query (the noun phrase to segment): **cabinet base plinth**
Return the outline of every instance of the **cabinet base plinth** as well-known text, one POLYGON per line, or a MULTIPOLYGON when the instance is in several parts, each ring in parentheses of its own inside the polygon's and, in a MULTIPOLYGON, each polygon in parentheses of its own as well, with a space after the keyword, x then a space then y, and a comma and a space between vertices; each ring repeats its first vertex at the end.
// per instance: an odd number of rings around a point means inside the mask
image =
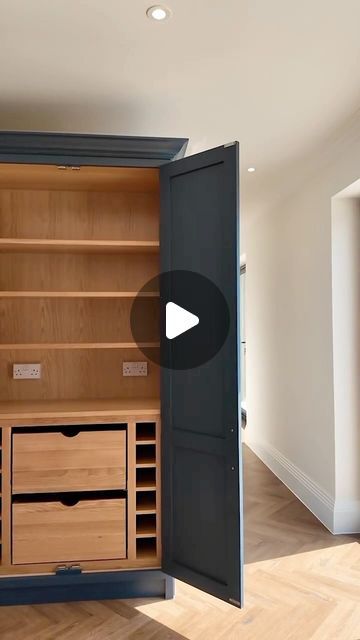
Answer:
POLYGON ((174 597, 174 580, 159 570, 143 570, 139 571, 107 572, 72 575, 60 575, 7 578, 0 578, 0 605, 25 605, 77 601, 151 597, 169 599, 174 597))

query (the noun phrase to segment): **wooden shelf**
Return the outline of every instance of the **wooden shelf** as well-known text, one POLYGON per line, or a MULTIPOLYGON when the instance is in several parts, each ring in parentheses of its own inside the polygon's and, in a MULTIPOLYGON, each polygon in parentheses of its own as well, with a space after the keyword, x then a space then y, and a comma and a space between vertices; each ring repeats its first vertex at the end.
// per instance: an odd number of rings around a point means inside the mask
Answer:
POLYGON ((147 509, 145 506, 142 506, 136 509, 136 513, 137 515, 148 514, 156 514, 157 512, 155 507, 151 507, 150 505, 147 509))
POLYGON ((0 238, 0 251, 15 252, 69 252, 100 253, 137 253, 150 252, 154 253, 159 251, 159 241, 136 241, 131 240, 127 241, 113 240, 78 240, 44 239, 0 238))
POLYGON ((146 523, 141 523, 137 525, 136 536, 138 538, 151 538, 156 537, 156 523, 150 525, 145 522, 146 523))
POLYGON ((0 298, 134 298, 138 296, 146 298, 154 298, 159 297, 159 292, 114 291, 94 291, 96 292, 88 291, 34 291, 29 290, 25 291, 0 291, 0 298))
POLYGON ((0 421, 5 420, 17 420, 39 418, 78 418, 115 416, 132 416, 151 415, 158 416, 160 411, 160 402, 156 399, 100 399, 78 400, 49 400, 0 402, 0 421))
MULTIPOLYGON (((160 343, 156 342, 146 342, 142 343, 128 342, 116 342, 104 343, 98 342, 100 343, 23 343, 25 344, 17 343, 0 344, 0 351, 9 350, 46 350, 85 349, 128 349, 151 348, 155 349, 160 347, 160 343)), ((140 444, 147 444, 145 441, 140 444)), ((155 440, 151 440, 150 445, 155 440)))
POLYGON ((146 493, 143 494, 138 494, 137 497, 136 512, 138 515, 143 514, 156 514, 156 499, 154 494, 146 493))
POLYGON ((149 458, 148 460, 144 459, 140 462, 137 462, 136 464, 136 468, 139 469, 150 469, 154 467, 156 467, 156 463, 153 459, 149 458))
POLYGON ((146 484, 145 482, 139 482, 141 483, 137 483, 136 492, 148 491, 152 491, 156 490, 156 484, 154 483, 151 484, 151 483, 146 484))
POLYGON ((136 463, 136 468, 151 468, 156 467, 156 463, 153 457, 149 456, 148 458, 144 457, 140 461, 136 463))
POLYGON ((144 561, 148 561, 156 559, 156 553, 155 549, 149 549, 151 550, 145 549, 139 549, 137 552, 137 559, 140 560, 144 561))

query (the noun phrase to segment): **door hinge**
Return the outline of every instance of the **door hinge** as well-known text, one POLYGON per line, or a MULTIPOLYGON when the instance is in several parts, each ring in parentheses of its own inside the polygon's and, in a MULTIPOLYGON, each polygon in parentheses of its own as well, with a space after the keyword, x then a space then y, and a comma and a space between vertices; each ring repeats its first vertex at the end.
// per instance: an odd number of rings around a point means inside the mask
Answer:
POLYGON ((63 565, 59 565, 55 570, 55 574, 59 576, 64 575, 68 576, 69 575, 77 575, 82 573, 82 569, 80 565, 69 565, 71 566, 63 565))
POLYGON ((232 598, 229 598, 229 602, 234 605, 238 607, 239 608, 241 608, 241 603, 238 601, 232 598))
POLYGON ((57 165, 57 169, 62 170, 69 170, 76 171, 80 170, 81 167, 80 166, 66 165, 57 165))

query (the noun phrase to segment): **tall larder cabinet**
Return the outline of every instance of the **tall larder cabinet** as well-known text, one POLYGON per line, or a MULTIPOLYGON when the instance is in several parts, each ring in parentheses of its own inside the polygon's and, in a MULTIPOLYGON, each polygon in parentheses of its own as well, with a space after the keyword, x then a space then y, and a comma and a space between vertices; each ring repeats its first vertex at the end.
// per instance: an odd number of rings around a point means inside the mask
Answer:
POLYGON ((86 599, 173 595, 174 576, 240 607, 242 602, 242 551, 241 464, 238 407, 238 143, 234 143, 184 158, 187 139, 143 138, 70 134, 0 132, 0 374, 1 508, 0 604, 49 602, 86 599), (226 340, 214 357, 196 367, 161 366, 162 359, 146 355, 161 352, 173 357, 173 342, 164 335, 163 308, 174 293, 157 279, 158 273, 190 272, 205 276, 221 290, 230 316, 226 340), (143 343, 134 336, 130 321, 134 299, 141 298, 146 335, 143 343), (134 363, 139 363, 141 375, 134 375, 134 363))

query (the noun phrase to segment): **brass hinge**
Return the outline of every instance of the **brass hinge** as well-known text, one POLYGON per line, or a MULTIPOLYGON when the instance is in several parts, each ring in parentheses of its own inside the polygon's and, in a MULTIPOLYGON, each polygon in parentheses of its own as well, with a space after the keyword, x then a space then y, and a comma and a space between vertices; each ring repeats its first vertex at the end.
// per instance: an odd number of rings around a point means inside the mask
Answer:
POLYGON ((71 565, 69 566, 65 565, 59 565, 55 570, 55 574, 60 576, 61 575, 75 575, 80 574, 82 573, 82 569, 80 565, 71 565))
POLYGON ((62 170, 71 170, 75 171, 80 170, 81 167, 80 166, 64 165, 57 165, 57 169, 62 170))

